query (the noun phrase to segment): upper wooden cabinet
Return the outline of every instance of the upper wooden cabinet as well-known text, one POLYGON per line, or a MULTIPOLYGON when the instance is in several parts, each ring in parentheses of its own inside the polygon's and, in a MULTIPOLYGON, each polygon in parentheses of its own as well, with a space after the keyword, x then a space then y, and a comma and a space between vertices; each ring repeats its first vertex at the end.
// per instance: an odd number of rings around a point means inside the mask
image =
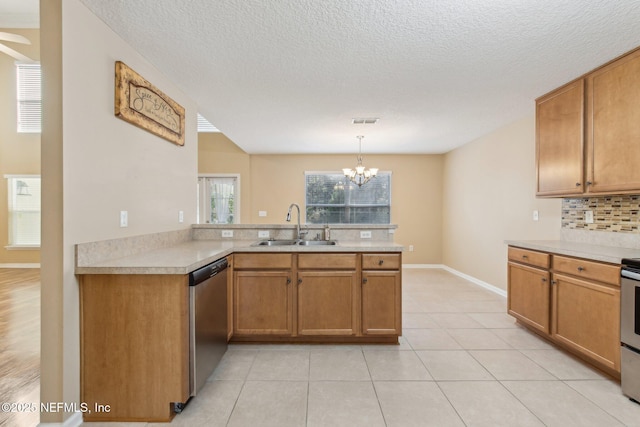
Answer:
POLYGON ((580 79, 553 92, 540 98, 536 102, 536 153, 537 175, 537 195, 545 196, 579 194, 583 192, 583 180, 584 167, 583 163, 584 95, 584 80, 580 79))
POLYGON ((587 190, 591 193, 627 193, 640 191, 640 117, 640 50, 625 56, 612 63, 597 70, 587 77, 587 130, 587 144, 589 156, 587 175, 589 184, 587 190))
POLYGON ((636 193, 640 191, 640 141, 640 50, 635 50, 536 100, 536 144, 537 196, 559 197, 595 194, 615 194, 636 193))

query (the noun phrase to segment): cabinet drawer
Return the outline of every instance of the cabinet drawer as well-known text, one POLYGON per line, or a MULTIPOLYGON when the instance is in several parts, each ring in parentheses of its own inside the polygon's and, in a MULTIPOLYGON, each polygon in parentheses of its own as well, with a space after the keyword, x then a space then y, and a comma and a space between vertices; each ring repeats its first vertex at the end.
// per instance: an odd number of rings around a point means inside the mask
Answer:
POLYGON ((292 253, 240 253, 238 254, 234 254, 234 269, 292 269, 292 253))
POLYGON ((362 270, 395 270, 400 269, 401 265, 400 254, 394 254, 363 254, 362 259, 362 270))
POLYGON ((315 253, 311 254, 298 254, 298 269, 330 269, 334 270, 339 269, 345 269, 356 270, 356 254, 354 253, 336 254, 315 253))
POLYGON ((553 271, 564 273, 583 278, 602 282, 618 286, 620 285, 620 265, 608 264, 576 258, 572 258, 558 255, 553 255, 553 271))
POLYGON ((546 253, 519 248, 509 246, 508 251, 508 259, 512 261, 518 262, 534 266, 546 269, 549 268, 550 262, 550 255, 546 253))

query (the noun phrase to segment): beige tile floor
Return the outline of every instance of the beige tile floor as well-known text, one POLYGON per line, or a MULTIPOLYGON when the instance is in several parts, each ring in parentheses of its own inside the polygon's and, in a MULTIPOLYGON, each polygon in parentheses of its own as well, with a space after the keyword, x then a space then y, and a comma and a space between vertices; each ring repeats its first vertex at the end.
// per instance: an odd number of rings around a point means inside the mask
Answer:
POLYGON ((506 302, 504 298, 440 269, 405 269, 403 273, 404 333, 399 346, 231 345, 222 362, 199 394, 171 424, 182 426, 449 426, 640 426, 640 406, 623 397, 618 383, 517 325, 506 313, 506 302))

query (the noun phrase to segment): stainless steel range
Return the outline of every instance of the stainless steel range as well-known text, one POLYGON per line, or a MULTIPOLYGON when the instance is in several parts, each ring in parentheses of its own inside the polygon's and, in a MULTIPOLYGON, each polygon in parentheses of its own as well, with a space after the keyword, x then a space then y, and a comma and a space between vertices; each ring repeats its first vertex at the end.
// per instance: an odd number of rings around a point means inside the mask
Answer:
POLYGON ((621 383, 623 393, 636 402, 640 402, 640 259, 622 259, 621 298, 621 383))

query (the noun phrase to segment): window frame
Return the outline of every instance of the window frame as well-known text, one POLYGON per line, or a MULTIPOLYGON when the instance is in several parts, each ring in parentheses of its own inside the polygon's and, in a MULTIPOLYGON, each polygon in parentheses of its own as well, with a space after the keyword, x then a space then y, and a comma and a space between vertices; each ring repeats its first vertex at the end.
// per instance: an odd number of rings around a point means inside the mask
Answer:
MULTIPOLYGON (((379 170, 376 178, 372 178, 367 184, 363 184, 363 188, 371 182, 384 174, 389 177, 389 187, 388 191, 389 195, 388 201, 388 205, 382 205, 378 204, 374 205, 365 205, 359 204, 347 205, 346 202, 347 198, 345 197, 345 205, 335 205, 333 206, 356 207, 364 207, 368 206, 373 207, 381 207, 388 206, 389 210, 389 223, 330 223, 333 224, 344 224, 367 225, 388 225, 392 224, 392 181, 393 173, 389 170, 379 170)), ((323 171, 304 171, 304 189, 305 205, 304 209, 305 213, 304 216, 306 224, 321 224, 319 223, 309 222, 308 217, 308 207, 314 205, 308 203, 307 186, 307 176, 312 175, 339 175, 345 178, 349 182, 349 180, 342 171, 330 171, 325 170, 323 171)), ((357 185, 352 183, 351 183, 351 185, 357 185)))
POLYGON ((198 224, 208 224, 217 225, 209 222, 201 222, 201 217, 206 218, 208 213, 210 214, 208 206, 203 204, 206 197, 206 186, 200 186, 198 181, 202 178, 236 178, 236 186, 235 188, 236 196, 234 200, 234 219, 232 224, 240 224, 241 200, 241 175, 236 173, 229 174, 225 173, 206 173, 204 174, 198 174, 197 193, 197 199, 196 222, 198 224))

